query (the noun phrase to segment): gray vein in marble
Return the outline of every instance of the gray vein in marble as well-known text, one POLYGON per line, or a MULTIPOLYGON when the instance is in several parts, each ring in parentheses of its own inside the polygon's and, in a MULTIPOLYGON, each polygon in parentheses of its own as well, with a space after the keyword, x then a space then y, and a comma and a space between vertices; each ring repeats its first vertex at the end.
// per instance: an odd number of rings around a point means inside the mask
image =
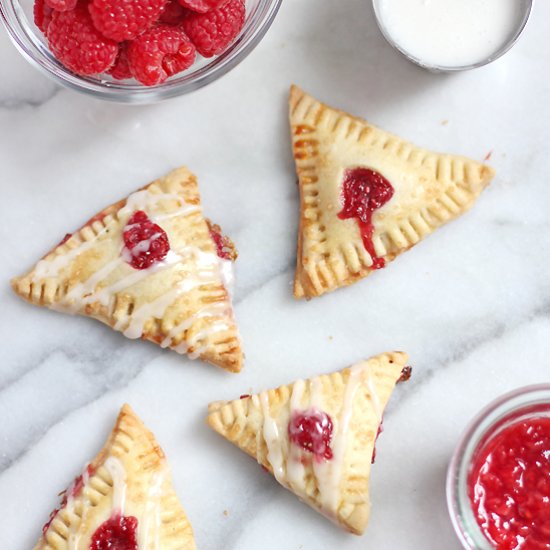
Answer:
POLYGON ((0 99, 0 110, 19 110, 29 108, 40 108, 55 98, 63 89, 61 86, 54 86, 48 94, 38 99, 10 98, 0 99))
MULTIPOLYGON (((413 394, 419 386, 437 376, 445 376, 445 370, 458 363, 462 362, 481 348, 518 330, 527 324, 542 318, 550 318, 550 300, 547 300, 513 322, 508 324, 502 321, 497 321, 482 334, 465 334, 461 344, 453 348, 453 352, 444 356, 444 349, 439 350, 440 360, 434 359, 432 366, 416 370, 412 361, 413 375, 405 387, 403 394, 398 403, 390 408, 399 407, 407 397, 413 394)), ((387 416, 389 417, 392 409, 387 416)))
MULTIPOLYGON (((58 402, 54 409, 48 408, 41 411, 35 418, 32 428, 27 427, 26 432, 18 435, 18 441, 23 444, 4 451, 0 457, 0 474, 9 469, 18 459, 29 451, 54 426, 66 416, 88 405, 101 397, 107 392, 126 387, 146 366, 156 355, 162 353, 154 348, 147 350, 133 351, 133 360, 130 367, 117 359, 125 354, 127 345, 123 345, 107 358, 103 350, 98 354, 84 355, 71 348, 56 347, 43 354, 40 361, 10 382, 4 385, 0 393, 0 410, 6 407, 14 406, 20 402, 20 396, 33 395, 34 387, 33 380, 40 378, 40 370, 46 368, 53 371, 58 364, 73 371, 66 371, 66 377, 54 372, 53 376, 59 377, 53 398, 58 402), (85 391, 79 391, 84 384, 85 391)), ((35 403, 34 407, 40 409, 40 405, 35 403)), ((53 396, 45 396, 51 400, 53 396)))
POLYGON ((245 294, 241 297, 237 297, 233 302, 234 306, 241 304, 246 300, 253 296, 257 292, 262 290, 268 285, 276 279, 286 274, 290 274, 295 264, 295 259, 288 262, 275 272, 271 274, 263 280, 255 284, 249 286, 244 289, 245 294))

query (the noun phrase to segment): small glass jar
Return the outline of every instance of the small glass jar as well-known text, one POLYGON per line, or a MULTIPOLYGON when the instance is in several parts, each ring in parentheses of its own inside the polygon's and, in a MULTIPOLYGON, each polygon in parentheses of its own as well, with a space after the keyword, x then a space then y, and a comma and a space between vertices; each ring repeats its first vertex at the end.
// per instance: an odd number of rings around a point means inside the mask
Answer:
POLYGON ((533 6, 534 0, 517 0, 518 4, 518 15, 517 24, 514 30, 503 43, 497 45, 491 54, 475 62, 463 64, 461 63, 455 65, 443 64, 436 64, 416 56, 403 46, 398 36, 394 35, 384 22, 381 5, 386 0, 373 0, 373 6, 375 18, 379 28, 383 36, 390 45, 407 59, 417 65, 432 72, 439 73, 448 73, 469 70, 484 66, 498 59, 512 48, 523 32, 531 15, 533 6))
POLYGON ((473 512, 469 492, 469 477, 476 460, 496 436, 513 424, 526 420, 550 416, 550 384, 541 384, 518 389, 495 400, 479 413, 470 424, 463 435, 454 453, 449 466, 446 487, 448 508, 453 526, 465 550, 493 550, 494 546, 485 537, 478 524, 473 512))

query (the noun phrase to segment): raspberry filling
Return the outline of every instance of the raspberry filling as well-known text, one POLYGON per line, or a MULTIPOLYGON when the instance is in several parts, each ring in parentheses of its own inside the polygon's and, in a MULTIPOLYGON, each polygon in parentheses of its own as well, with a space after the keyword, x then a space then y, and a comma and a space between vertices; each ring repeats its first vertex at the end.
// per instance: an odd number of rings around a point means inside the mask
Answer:
POLYGON ((491 440, 474 459, 472 469, 468 479, 470 500, 477 522, 486 538, 500 550, 530 550, 550 548, 550 417, 540 417, 518 422, 504 429, 491 440))
MULTIPOLYGON (((51 512, 47 522, 43 525, 42 530, 43 534, 45 534, 58 512, 66 506, 68 498, 76 498, 82 490, 84 486, 84 477, 83 474, 77 476, 67 490, 61 493, 62 497, 59 510, 58 507, 51 512)), ((95 470, 92 465, 88 465, 86 469, 88 477, 94 474, 95 470)))
POLYGON ((382 420, 379 425, 377 430, 377 434, 376 434, 373 448, 373 452, 371 460, 371 464, 374 464, 376 459, 376 444, 378 439, 380 435, 383 431, 383 420, 382 420))
POLYGON ((123 250, 123 258, 134 268, 140 270, 148 268, 154 264, 165 259, 170 249, 168 238, 166 232, 159 226, 151 221, 145 212, 141 211, 136 211, 129 219, 123 233, 123 238, 125 246, 123 250))
POLYGON ((408 381, 411 378, 412 374, 412 367, 410 366, 406 366, 402 369, 400 377, 398 378, 397 383, 400 383, 408 381))
MULTIPOLYGON (((82 490, 84 486, 84 475, 82 474, 76 477, 71 485, 64 494, 62 502, 62 508, 67 504, 67 498, 75 498, 79 495, 82 490)), ((95 470, 92 465, 88 465, 86 469, 87 475, 89 478, 94 474, 95 470)))
POLYGON ((214 230, 212 226, 210 226, 210 235, 216 246, 217 255, 222 259, 227 260, 232 260, 227 244, 226 239, 220 232, 214 230))
POLYGON ((341 219, 355 218, 358 224, 364 247, 371 257, 373 261, 372 269, 379 269, 385 267, 385 259, 377 257, 372 239, 374 231, 372 220, 373 213, 387 203, 393 196, 394 190, 391 184, 378 172, 365 168, 346 169, 342 185, 342 194, 343 210, 337 215, 341 219))
POLYGON ((138 550, 137 537, 137 531, 138 521, 136 517, 117 514, 112 517, 99 526, 97 530, 94 532, 90 546, 90 550, 138 550))
POLYGON ((333 430, 333 423, 329 415, 324 412, 314 409, 293 414, 288 427, 289 438, 291 442, 301 447, 305 450, 312 453, 317 460, 327 459, 328 460, 332 459, 333 453, 330 446, 333 430))

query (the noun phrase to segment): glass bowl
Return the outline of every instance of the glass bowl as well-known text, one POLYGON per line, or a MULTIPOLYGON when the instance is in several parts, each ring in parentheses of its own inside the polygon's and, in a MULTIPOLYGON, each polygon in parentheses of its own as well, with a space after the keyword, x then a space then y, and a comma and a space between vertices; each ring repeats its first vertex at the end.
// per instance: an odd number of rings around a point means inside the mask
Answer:
POLYGON ((468 489, 468 482, 472 467, 479 455, 494 438, 512 424, 533 418, 550 417, 550 383, 521 388, 505 395, 492 402, 476 416, 464 433, 452 457, 448 471, 446 487, 448 509, 454 529, 465 550, 494 550, 494 547, 483 534, 477 522, 472 509, 468 489))
POLYGON ((399 41, 388 29, 385 24, 382 16, 381 3, 384 0, 373 0, 373 7, 376 21, 383 36, 390 45, 407 59, 413 63, 423 68, 435 73, 448 73, 474 69, 484 66, 500 58, 514 46, 525 29, 532 12, 534 0, 518 0, 518 16, 516 28, 509 36, 507 40, 495 49, 493 53, 485 58, 471 64, 459 65, 438 65, 428 62, 414 55, 402 46, 399 41))
POLYGON ((74 74, 55 59, 48 48, 46 40, 33 21, 33 0, 0 0, 0 15, 15 46, 30 63, 59 83, 69 88, 106 100, 134 104, 155 102, 188 93, 214 81, 228 72, 246 57, 260 41, 268 30, 276 15, 282 0, 246 0, 247 14, 245 24, 239 35, 229 48, 221 55, 208 59, 197 56, 197 61, 190 69, 156 86, 146 87, 134 81, 117 81, 106 75, 99 77, 87 77, 74 74))

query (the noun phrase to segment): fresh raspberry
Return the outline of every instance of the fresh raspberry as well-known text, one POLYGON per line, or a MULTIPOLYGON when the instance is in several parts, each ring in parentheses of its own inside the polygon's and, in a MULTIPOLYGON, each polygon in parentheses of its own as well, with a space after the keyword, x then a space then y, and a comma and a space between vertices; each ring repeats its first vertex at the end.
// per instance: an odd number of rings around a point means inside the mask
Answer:
POLYGON ((205 13, 214 9, 216 9, 222 6, 228 2, 228 0, 178 0, 183 7, 199 13, 205 13))
POLYGON ((191 14, 185 18, 182 24, 183 28, 193 43, 200 54, 205 57, 210 57, 222 53, 236 37, 244 25, 245 17, 245 6, 243 0, 231 0, 221 7, 208 12, 204 14, 191 14))
POLYGON ((184 18, 189 12, 176 0, 169 0, 159 18, 158 22, 172 25, 176 25, 181 23, 184 18))
POLYGON ((190 67, 194 62, 196 53, 194 46, 181 28, 168 25, 159 25, 147 31, 130 43, 128 47, 128 60, 133 76, 144 85, 155 85, 164 81, 169 77, 190 67))
POLYGON ((114 64, 118 51, 118 44, 102 36, 93 25, 86 4, 78 4, 74 10, 63 12, 54 11, 47 32, 47 37, 50 49, 57 59, 70 70, 81 75, 92 75, 107 71, 114 64))
POLYGON ((34 21, 37 27, 45 34, 47 33, 47 30, 52 17, 53 12, 52 8, 47 5, 44 0, 35 0, 33 11, 34 17, 34 21))
POLYGON ((73 10, 77 4, 77 0, 45 0, 45 3, 51 8, 57 11, 66 11, 73 10))
POLYGON ((127 40, 132 40, 149 28, 157 21, 162 12, 167 0, 92 0, 89 5, 89 10, 95 27, 106 37, 119 42, 127 40))
POLYGON ((170 246, 166 232, 151 220, 144 211, 136 211, 129 219, 123 233, 123 238, 125 246, 122 252, 122 256, 130 265, 136 269, 145 269, 164 259, 170 250, 170 246))
POLYGON ((120 46, 118 55, 114 64, 108 71, 108 72, 114 79, 119 80, 123 80, 127 79, 132 78, 132 74, 128 62, 127 47, 127 43, 121 43, 120 46))

